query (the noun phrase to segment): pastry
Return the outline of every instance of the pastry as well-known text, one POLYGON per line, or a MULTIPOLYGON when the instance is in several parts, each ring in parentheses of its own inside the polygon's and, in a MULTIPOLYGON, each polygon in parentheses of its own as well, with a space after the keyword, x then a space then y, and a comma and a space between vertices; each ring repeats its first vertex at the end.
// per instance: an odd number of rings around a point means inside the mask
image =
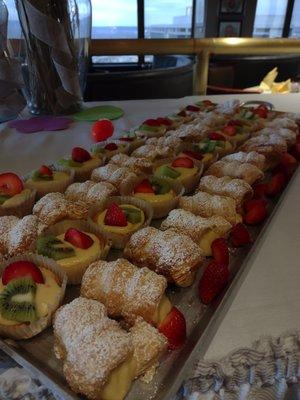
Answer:
POLYGON ((299 128, 297 124, 294 119, 290 118, 286 116, 281 116, 283 117, 279 117, 275 118, 271 121, 266 121, 264 125, 268 128, 276 128, 274 129, 282 128, 289 129, 293 131, 297 134, 299 133, 299 128))
POLYGON ((89 180, 81 183, 73 183, 66 189, 65 194, 66 199, 73 202, 80 201, 84 203, 90 207, 93 206, 101 206, 104 204, 108 197, 117 194, 117 190, 114 185, 108 182, 101 182, 97 183, 89 180))
POLYGON ((223 134, 216 132, 208 132, 206 137, 200 141, 197 145, 197 147, 202 154, 206 157, 203 162, 207 162, 206 158, 211 157, 212 159, 212 155, 216 153, 221 156, 233 152, 235 148, 235 144, 228 140, 223 134))
POLYGON ((90 265, 83 277, 81 288, 81 296, 99 301, 105 305, 109 316, 113 318, 122 317, 132 325, 139 315, 146 321, 157 326, 167 315, 171 311, 172 305, 165 293, 167 282, 163 276, 157 274, 146 267, 138 268, 125 259, 117 259, 119 260, 109 262, 103 261, 98 261, 90 265))
POLYGON ((167 130, 165 125, 160 121, 157 119, 147 119, 135 130, 135 134, 138 136, 147 137, 156 137, 163 136, 167 130))
POLYGON ((125 167, 121 167, 117 165, 110 163, 102 167, 95 169, 92 173, 91 179, 96 182, 109 182, 117 188, 118 192, 122 193, 123 188, 125 188, 138 178, 138 175, 125 167))
POLYGON ((216 195, 211 195, 211 194, 199 191, 195 195, 191 196, 185 196, 180 198, 179 203, 179 207, 182 208, 202 217, 208 218, 214 216, 221 216, 225 218, 228 222, 234 225, 242 221, 242 217, 237 212, 236 206, 237 208, 236 202, 232 198, 216 195))
POLYGON ((175 150, 172 145, 168 145, 160 146, 152 144, 146 144, 142 146, 133 151, 132 156, 139 158, 142 158, 147 159, 151 161, 154 161, 174 156, 176 152, 176 148, 175 150))
POLYGON ((297 133, 294 131, 290 129, 278 127, 265 127, 265 128, 259 131, 255 132, 254 136, 265 135, 269 135, 267 136, 274 134, 278 135, 283 138, 286 142, 288 147, 292 146, 296 142, 297 138, 297 133))
POLYGON ((209 100, 202 100, 195 103, 195 105, 202 111, 211 111, 215 109, 218 106, 217 103, 214 103, 209 100))
POLYGON ((237 161, 229 161, 231 162, 223 161, 217 161, 209 167, 205 174, 206 175, 213 175, 217 177, 230 176, 228 177, 242 179, 250 185, 251 185, 260 180, 264 177, 264 173, 260 169, 255 166, 251 164, 237 161))
POLYGON ((240 152, 233 153, 225 156, 221 158, 221 161, 231 162, 232 161, 238 161, 244 163, 249 163, 255 166, 261 170, 265 170, 265 165, 266 159, 264 155, 256 152, 256 151, 245 152, 239 151, 240 152))
POLYGON ((152 162, 146 159, 133 157, 134 156, 130 156, 123 154, 117 154, 110 159, 110 164, 113 164, 118 166, 121 167, 127 168, 133 172, 137 174, 141 174, 142 173, 147 174, 151 174, 152 172, 152 162))
POLYGON ((179 138, 171 136, 162 136, 164 137, 155 138, 151 138, 147 139, 145 144, 148 145, 154 145, 160 148, 167 146, 172 148, 172 149, 176 154, 178 152, 182 144, 182 142, 179 138))
POLYGON ((153 227, 148 227, 138 231, 132 235, 124 250, 124 256, 135 264, 141 267, 147 267, 166 277, 169 282, 173 282, 179 286, 185 287, 190 285, 194 282, 195 275, 198 269, 202 264, 203 260, 203 253, 197 245, 191 240, 189 236, 183 234, 179 234, 172 230, 161 231, 153 227))
POLYGON ((201 178, 198 188, 199 191, 206 192, 213 195, 225 196, 233 198, 236 202, 237 205, 241 207, 243 202, 253 196, 253 191, 251 187, 245 180, 241 179, 233 179, 228 176, 224 176, 219 178, 213 175, 208 175, 201 178))
POLYGON ((85 271, 90 264, 95 261, 106 257, 110 247, 110 242, 98 231, 84 221, 63 221, 52 226, 44 232, 38 237, 35 245, 37 253, 55 260, 60 267, 68 275, 68 284, 79 284, 85 271))
POLYGON ((134 132, 130 131, 131 132, 124 132, 121 137, 118 138, 119 141, 127 143, 129 146, 129 154, 131 153, 137 148, 145 144, 146 140, 146 137, 141 137, 137 136, 134 132))
POLYGON ((25 188, 22 180, 15 174, 10 172, 0 174, 0 216, 10 215, 14 215, 18 217, 22 217, 26 215, 31 213, 33 205, 35 200, 36 194, 36 190, 25 188))
POLYGON ((63 271, 60 270, 55 263, 48 259, 32 254, 23 254, 7 260, 0 265, 1 274, 0 291, 0 336, 16 339, 27 339, 35 336, 51 324, 52 316, 63 300, 64 296, 67 278, 63 271))
POLYGON ((49 193, 43 197, 37 202, 33 208, 33 214, 37 216, 40 222, 47 226, 53 225, 55 223, 65 219, 87 219, 88 215, 88 206, 83 203, 79 201, 72 202, 68 200, 63 194, 59 193, 49 193))
POLYGON ((202 120, 201 121, 195 120, 194 123, 190 122, 189 124, 185 124, 174 130, 169 131, 166 135, 173 138, 180 139, 181 141, 188 142, 195 142, 200 140, 205 137, 208 127, 204 124, 202 120))
POLYGON ((211 256, 211 243, 216 239, 222 237, 226 237, 231 228, 231 224, 227 220, 220 216, 214 216, 207 218, 197 216, 190 212, 182 209, 176 209, 171 211, 166 219, 162 223, 160 229, 165 230, 170 228, 179 233, 187 234, 201 249, 206 256, 211 256))
POLYGON ((58 161, 58 165, 63 166, 66 168, 74 171, 74 180, 76 181, 83 182, 90 178, 92 170, 104 164, 104 157, 100 154, 96 156, 92 156, 88 151, 80 147, 76 147, 72 149, 71 156, 63 158, 58 161))
POLYGON ((73 182, 74 178, 74 171, 60 168, 49 167, 43 164, 39 169, 35 170, 26 177, 25 178, 25 187, 31 189, 35 189, 37 192, 37 197, 40 198, 46 194, 52 192, 58 192, 63 193, 69 185, 73 182))
POLYGON ((117 140, 110 141, 112 140, 104 142, 94 145, 91 150, 93 154, 104 157, 107 161, 108 160, 117 154, 128 154, 130 146, 128 142, 117 140))

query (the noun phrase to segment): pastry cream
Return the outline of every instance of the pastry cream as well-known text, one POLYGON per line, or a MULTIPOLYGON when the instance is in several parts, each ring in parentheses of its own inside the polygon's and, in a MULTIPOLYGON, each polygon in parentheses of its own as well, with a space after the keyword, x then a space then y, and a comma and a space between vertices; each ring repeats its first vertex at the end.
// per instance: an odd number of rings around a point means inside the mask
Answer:
POLYGON ((229 141, 225 141, 225 147, 221 147, 217 146, 217 152, 221 155, 226 154, 231 152, 233 148, 233 146, 229 141))
MULTIPOLYGON (((37 315, 40 318, 45 317, 57 304, 57 299, 60 295, 61 289, 53 272, 43 267, 39 267, 41 271, 44 278, 44 284, 36 284, 36 293, 34 297, 35 299, 35 304, 37 315)), ((8 326, 19 325, 20 323, 16 321, 6 319, 2 317, 0 312, 0 324, 8 326)), ((5 287, 1 280, 0 285, 0 293, 2 293, 5 287)))
POLYGON ((122 204, 121 207, 123 206, 127 208, 130 208, 142 211, 141 214, 142 218, 140 222, 136 223, 132 223, 128 221, 126 226, 114 226, 106 225, 104 222, 105 217, 106 213, 107 210, 105 210, 95 216, 95 220, 97 224, 101 226, 102 228, 103 229, 109 232, 115 233, 126 234, 136 230, 141 226, 144 224, 145 218, 144 212, 140 209, 139 208, 129 204, 122 204))
POLYGON ((97 157, 92 157, 91 159, 86 161, 82 163, 81 164, 80 166, 76 167, 71 167, 76 169, 78 168, 82 168, 91 169, 97 168, 99 165, 99 158, 97 157))
POLYGON ((101 400, 123 400, 130 388, 131 384, 135 377, 136 371, 136 363, 132 353, 125 361, 112 371, 105 386, 104 386, 103 390, 101 394, 101 400))
POLYGON ((163 296, 155 313, 153 317, 153 321, 156 326, 157 326, 164 320, 171 310, 173 306, 172 305, 170 301, 166 295, 163 295, 163 296))
POLYGON ((211 249, 211 245, 214 240, 220 237, 220 236, 221 235, 214 231, 209 231, 203 235, 199 243, 200 248, 202 249, 206 257, 207 256, 211 256, 212 254, 211 249))
POLYGON ((31 190, 29 189, 24 189, 23 191, 18 194, 17 194, 5 201, 2 205, 2 207, 6 207, 17 206, 23 202, 26 198, 30 196, 31 192, 31 190))
POLYGON ((69 179, 69 174, 65 172, 59 171, 53 171, 53 179, 49 180, 42 180, 44 179, 38 180, 34 180, 30 177, 27 181, 26 179, 26 184, 29 187, 39 190, 46 190, 50 188, 51 188, 51 183, 54 182, 61 182, 68 181, 69 179))
POLYGON ((202 159, 200 160, 205 164, 209 162, 213 159, 214 155, 211 153, 208 153, 204 154, 202 159))
POLYGON ((170 190, 170 191, 164 194, 160 194, 144 193, 135 193, 134 196, 142 199, 147 201, 151 203, 155 203, 163 201, 168 201, 172 200, 175 196, 175 194, 173 190, 170 190))

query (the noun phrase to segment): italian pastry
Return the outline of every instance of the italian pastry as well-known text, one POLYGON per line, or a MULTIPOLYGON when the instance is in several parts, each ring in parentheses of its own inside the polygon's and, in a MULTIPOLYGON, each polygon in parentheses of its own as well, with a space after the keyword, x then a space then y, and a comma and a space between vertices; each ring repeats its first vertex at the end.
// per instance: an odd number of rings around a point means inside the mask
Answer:
POLYGON ((153 227, 148 227, 138 231, 132 235, 124 250, 124 256, 137 266, 146 267, 166 277, 169 282, 174 282, 176 285, 184 287, 191 285, 193 282, 197 271, 203 262, 203 253, 199 247, 187 235, 178 233, 173 230, 169 229, 165 231, 161 231, 153 227))
POLYGON ((171 136, 162 136, 164 137, 154 138, 150 138, 146 140, 146 145, 154 145, 158 147, 163 147, 168 146, 172 147, 172 148, 174 152, 178 152, 180 150, 182 143, 182 142, 179 138, 171 136))
POLYGON ((82 182, 90 178, 92 170, 104 164, 104 158, 101 154, 97 155, 92 155, 86 150, 82 148, 78 147, 74 147, 72 150, 71 156, 63 158, 58 161, 58 165, 64 166, 66 168, 74 171, 74 180, 82 182))
POLYGON ((299 132, 299 128, 297 124, 294 119, 292 119, 286 116, 282 116, 284 117, 279 117, 275 118, 271 121, 266 121, 265 126, 265 127, 270 128, 284 128, 289 129, 293 131, 298 134, 299 132))
POLYGON ((207 218, 214 216, 220 216, 226 219, 230 224, 234 225, 242 221, 241 215, 237 213, 237 206, 235 200, 229 197, 214 195, 205 192, 199 191, 195 195, 191 196, 185 196, 180 198, 179 203, 179 207, 202 217, 207 218))
POLYGON ((167 132, 167 136, 168 136, 179 139, 185 142, 193 142, 198 141, 205 137, 205 133, 208 128, 209 127, 205 126, 202 120, 200 121, 197 120, 192 122, 197 122, 197 124, 190 122, 192 123, 181 125, 178 129, 167 132))
POLYGON ((112 242, 113 247, 120 249, 124 248, 131 235, 137 230, 149 225, 153 215, 153 211, 151 205, 144 200, 131 197, 111 197, 99 208, 95 208, 90 211, 90 218, 89 220, 93 226, 101 232, 106 238, 112 242))
POLYGON ((63 193, 69 185, 73 182, 74 178, 74 171, 66 169, 56 167, 56 168, 45 166, 47 165, 42 165, 39 169, 35 170, 25 178, 25 187, 31 189, 35 189, 37 192, 37 197, 40 198, 46 194, 52 192, 58 192, 63 193))
POLYGON ((128 142, 118 140, 114 140, 112 141, 108 141, 98 144, 94 145, 91 150, 93 154, 102 156, 103 157, 107 160, 108 160, 117 154, 128 154, 130 146, 128 142))
POLYGON ((163 335, 144 321, 138 320, 133 328, 128 332, 122 329, 116 321, 108 318, 104 305, 97 301, 80 297, 57 310, 54 320, 54 335, 55 341, 54 348, 55 356, 63 362, 63 372, 69 385, 74 392, 83 394, 92 400, 123 400, 129 390, 134 379, 150 370, 155 369, 160 357, 165 351, 167 347, 167 342, 163 335))
POLYGON ((49 193, 43 197, 34 205, 33 210, 33 214, 38 217, 39 221, 46 226, 54 225, 55 223, 65 219, 75 220, 80 219, 87 219, 88 215, 88 206, 80 201, 69 201, 63 194, 59 193, 49 193))
POLYGON ((217 177, 230 176, 228 177, 242 179, 250 185, 251 185, 260 180, 264 178, 264 173, 258 168, 252 164, 248 163, 245 163, 237 161, 229 161, 231 162, 223 161, 217 161, 209 167, 205 174, 206 175, 213 175, 217 177))
POLYGON ((264 135, 270 135, 274 134, 278 135, 283 138, 286 142, 288 147, 292 146, 296 142, 297 138, 297 134, 295 131, 285 128, 281 128, 265 127, 265 128, 261 130, 256 132, 253 136, 264 135))
POLYGON ((68 284, 79 284, 85 271, 90 264, 98 259, 105 258, 110 248, 110 244, 101 233, 96 230, 85 221, 63 221, 52 226, 36 239, 36 253, 55 260, 60 267, 64 270, 68 277, 68 284))
POLYGON ((214 240, 218 238, 227 236, 232 226, 226 219, 220 216, 214 216, 207 218, 197 216, 190 212, 182 209, 176 209, 171 211, 166 219, 162 223, 160 229, 164 230, 168 229, 172 229, 179 233, 187 234, 202 250, 205 256, 211 256, 211 245, 214 240))
POLYGON ((176 151, 172 145, 168 145, 160 146, 152 144, 146 144, 142 146, 133 151, 132 156, 139 158, 142 158, 147 159, 151 161, 155 161, 157 160, 166 158, 171 157, 175 155, 176 151))
POLYGON ((98 261, 90 265, 83 277, 81 288, 81 296, 91 299, 97 300, 104 304, 110 317, 115 318, 123 317, 131 326, 139 315, 146 321, 156 326, 162 322, 172 309, 172 305, 165 293, 167 286, 167 280, 161 275, 157 274, 146 267, 139 268, 122 258, 112 262, 98 261))
POLYGON ((166 125, 157 119, 147 119, 135 130, 135 134, 138 136, 147 137, 158 137, 163 136, 166 132, 167 130, 166 125))
POLYGON ((35 336, 51 324, 51 320, 54 313, 60 305, 64 296, 67 278, 63 271, 60 270, 55 263, 48 259, 32 254, 22 254, 20 256, 8 259, 0 265, 1 274, 0 291, 0 336, 16 339, 27 339, 35 336))
POLYGON ((230 197, 235 200, 237 205, 241 207, 244 201, 250 199, 253 195, 253 190, 249 184, 245 180, 241 179, 234 179, 228 176, 224 176, 219 178, 213 175, 208 175, 201 178, 198 188, 199 191, 206 192, 213 195, 217 195, 221 196, 230 197))
POLYGON ((254 151, 247 152, 239 151, 240 152, 233 153, 225 156, 221 158, 221 161, 231 162, 232 161, 238 161, 244 163, 249 163, 255 166, 261 170, 264 170, 265 168, 266 159, 264 155, 254 151))
POLYGON ((126 155, 124 154, 117 154, 110 159, 110 164, 114 164, 121 167, 127 168, 133 172, 137 174, 141 174, 142 173, 147 174, 151 174, 152 172, 152 164, 149 160, 126 155))
POLYGON ((36 195, 36 190, 24 187, 23 181, 15 173, 8 172, 0 174, 0 216, 10 215, 14 215, 18 217, 22 217, 26 215, 31 213, 34 203, 36 195))
POLYGON ((117 190, 114 185, 108 182, 99 182, 99 183, 89 180, 81 183, 78 182, 71 184, 66 190, 64 194, 66 199, 73 202, 81 201, 90 207, 95 206, 101 206, 104 204, 108 197, 116 194, 117 190))
POLYGON ((92 172, 91 179, 96 182, 107 182, 112 184, 117 188, 118 192, 122 192, 123 188, 126 188, 130 183, 135 181, 138 177, 138 175, 129 169, 125 167, 121 167, 117 165, 110 163, 102 167, 97 168, 92 172))

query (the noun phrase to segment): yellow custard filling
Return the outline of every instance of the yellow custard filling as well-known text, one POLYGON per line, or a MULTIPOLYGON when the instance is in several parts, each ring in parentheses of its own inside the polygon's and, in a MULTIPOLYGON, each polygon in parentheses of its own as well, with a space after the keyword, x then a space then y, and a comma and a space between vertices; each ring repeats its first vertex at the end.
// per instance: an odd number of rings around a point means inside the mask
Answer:
POLYGON ((39 189, 43 189, 49 187, 49 184, 50 186, 52 182, 63 182, 68 180, 70 178, 69 177, 68 173, 60 171, 53 171, 53 179, 49 180, 42 180, 44 179, 38 180, 34 180, 31 178, 29 178, 26 182, 27 185, 33 188, 39 189))
POLYGON ((201 161, 205 164, 209 162, 213 159, 214 155, 211 153, 207 153, 205 154, 204 154, 202 159, 201 161))
MULTIPOLYGON (((180 173, 180 176, 179 176, 173 180, 181 181, 180 182, 188 178, 197 174, 198 170, 198 168, 196 167, 191 168, 179 167, 174 167, 170 164, 165 164, 165 166, 169 167, 175 170, 180 173)), ((155 175, 158 175, 159 169, 163 166, 159 166, 155 171, 155 175)))
POLYGON ((173 190, 170 190, 170 191, 164 194, 160 194, 144 193, 134 193, 134 196, 147 201, 151 203, 157 203, 163 201, 169 201, 173 199, 176 195, 173 190))
POLYGON ((112 371, 107 382, 104 387, 101 393, 101 400, 123 400, 128 392, 135 377, 136 371, 136 363, 132 353, 125 361, 112 371))
POLYGON ((157 326, 163 321, 170 312, 173 306, 172 305, 172 304, 166 295, 163 295, 163 296, 157 309, 153 317, 153 323, 157 326))
POLYGON ((217 150, 218 148, 217 152, 221 155, 226 154, 231 152, 233 148, 233 145, 229 142, 231 141, 225 141, 225 147, 218 147, 217 150))
POLYGON ((91 159, 86 161, 82 163, 80 167, 74 167, 77 168, 81 168, 83 167, 89 169, 93 169, 98 167, 99 163, 99 158, 97 157, 92 157, 91 159))
POLYGON ((7 200, 2 204, 2 207, 7 207, 16 206, 22 203, 25 199, 29 197, 31 193, 31 190, 29 189, 23 189, 20 193, 15 195, 7 200))
MULTIPOLYGON (((53 272, 43 267, 39 267, 41 271, 44 278, 44 284, 36 284, 37 289, 35 296, 35 305, 37 314, 39 318, 44 317, 56 307, 58 302, 57 300, 61 293, 61 289, 53 272)), ((0 324, 8 326, 18 325, 22 323, 15 321, 6 319, 0 314, 0 324)), ((1 280, 0 285, 0 294, 4 291, 5 286, 3 285, 1 280)))
POLYGON ((211 246, 212 242, 216 239, 220 237, 220 233, 219 235, 218 233, 213 231, 209 231, 203 235, 199 243, 200 248, 203 250, 205 256, 210 256, 212 255, 211 246))
POLYGON ((142 217, 140 222, 136 223, 132 223, 128 220, 126 226, 114 226, 106 225, 104 222, 107 210, 105 210, 96 215, 95 219, 96 223, 100 226, 105 230, 109 232, 115 233, 126 234, 138 229, 138 228, 144 224, 145 220, 145 215, 143 211, 137 207, 134 206, 129 204, 123 204, 122 203, 121 208, 123 207, 130 208, 142 211, 141 214, 142 217))

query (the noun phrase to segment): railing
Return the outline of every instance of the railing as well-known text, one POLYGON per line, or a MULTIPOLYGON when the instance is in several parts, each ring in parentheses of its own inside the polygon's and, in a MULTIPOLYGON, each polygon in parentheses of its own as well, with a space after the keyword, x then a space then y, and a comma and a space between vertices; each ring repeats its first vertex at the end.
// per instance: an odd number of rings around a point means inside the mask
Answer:
POLYGON ((300 54, 300 40, 296 39, 267 39, 245 38, 208 38, 204 39, 151 39, 105 40, 92 40, 90 55, 116 55, 179 54, 187 54, 196 56, 196 66, 194 78, 194 94, 205 94, 208 80, 209 60, 211 54, 226 54, 255 55, 262 54, 266 55, 287 54, 300 54))

